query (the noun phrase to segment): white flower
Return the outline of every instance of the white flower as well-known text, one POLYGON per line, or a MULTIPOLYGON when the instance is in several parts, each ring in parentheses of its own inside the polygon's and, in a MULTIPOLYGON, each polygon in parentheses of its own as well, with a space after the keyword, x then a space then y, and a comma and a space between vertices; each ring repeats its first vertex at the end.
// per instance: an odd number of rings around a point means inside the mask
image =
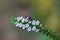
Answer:
POLYGON ((22 24, 25 20, 24 17, 23 19, 22 17, 22 24))
POLYGON ((24 24, 22 25, 22 29, 25 29, 26 28, 24 24))
POLYGON ((28 15, 26 18, 27 19, 29 19, 28 15))
POLYGON ((21 24, 20 22, 19 27, 22 27, 22 23, 21 24))
POLYGON ((29 24, 26 24, 26 27, 29 27, 29 24))
POLYGON ((42 27, 42 24, 40 24, 40 27, 42 27))
POLYGON ((45 28, 46 27, 42 27, 43 31, 45 28))
POLYGON ((20 17, 15 18, 18 20, 16 21, 20 21, 20 17))
POLYGON ((29 25, 31 22, 32 21, 28 21, 29 25))
POLYGON ((24 17, 23 16, 15 18, 18 20, 16 21, 19 21, 24 17))
POLYGON ((13 23, 15 24, 19 23, 17 22, 13 23))
POLYGON ((41 29, 36 29, 35 32, 39 32, 40 30, 41 29))
POLYGON ((27 30, 28 32, 31 31, 31 27, 28 27, 27 30))
POLYGON ((36 24, 37 25, 41 24, 40 23, 37 19, 36 24))
POLYGON ((47 28, 47 26, 44 27, 47 28))
POLYGON ((33 26, 32 29, 33 31, 36 30, 36 26, 33 26))
POLYGON ((25 22, 28 22, 28 20, 29 19, 25 18, 25 22))
POLYGON ((32 25, 36 25, 34 24, 36 23, 34 19, 32 22, 32 25))
POLYGON ((20 26, 19 25, 19 23, 16 23, 16 27, 20 26))

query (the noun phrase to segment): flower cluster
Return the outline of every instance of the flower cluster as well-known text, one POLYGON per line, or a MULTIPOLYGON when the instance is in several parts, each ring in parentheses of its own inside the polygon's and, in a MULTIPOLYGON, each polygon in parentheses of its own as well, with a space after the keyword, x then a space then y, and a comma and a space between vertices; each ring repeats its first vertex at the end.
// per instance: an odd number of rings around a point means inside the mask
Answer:
POLYGON ((27 29, 28 32, 31 31, 39 32, 41 30, 36 27, 40 25, 42 28, 42 24, 41 26, 40 23, 37 19, 36 21, 31 19, 31 17, 27 17, 25 18, 22 16, 15 18, 16 22, 14 23, 16 26, 17 27, 21 28, 20 27, 23 29, 27 29))
POLYGON ((24 29, 27 29, 28 33, 29 31, 42 32, 48 36, 49 35, 51 37, 55 38, 56 37, 55 34, 56 36, 55 32, 54 32, 50 30, 45 26, 42 25, 39 20, 32 20, 31 16, 30 18, 29 16, 24 18, 23 16, 18 16, 20 17, 13 18, 13 22, 16 26, 17 27, 24 29))

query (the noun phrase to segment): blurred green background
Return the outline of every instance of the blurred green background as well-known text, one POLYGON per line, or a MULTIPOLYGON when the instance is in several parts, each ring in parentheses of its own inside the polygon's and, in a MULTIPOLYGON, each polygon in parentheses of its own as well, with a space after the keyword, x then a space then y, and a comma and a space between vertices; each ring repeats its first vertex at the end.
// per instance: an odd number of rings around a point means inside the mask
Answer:
MULTIPOLYGON (((48 28, 53 30, 59 33, 60 35, 60 0, 0 0, 0 30, 6 31, 4 30, 9 30, 14 32, 17 31, 17 34, 15 35, 21 35, 19 37, 21 38, 18 40, 53 40, 51 37, 51 39, 44 34, 44 35, 40 33, 30 32, 28 32, 25 30, 20 29, 15 27, 15 25, 14 25, 9 22, 10 21, 10 17, 11 18, 19 16, 22 16, 20 15, 25 16, 30 16, 34 19, 36 20, 40 20, 40 21, 45 27, 45 24, 48 28)), ((11 39, 12 39, 12 38, 11 37, 11 39)))

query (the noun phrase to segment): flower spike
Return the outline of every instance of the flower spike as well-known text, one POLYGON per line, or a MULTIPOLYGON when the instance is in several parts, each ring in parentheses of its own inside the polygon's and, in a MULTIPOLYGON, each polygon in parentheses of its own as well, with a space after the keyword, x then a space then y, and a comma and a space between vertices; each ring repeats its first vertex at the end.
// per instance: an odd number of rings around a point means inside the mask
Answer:
POLYGON ((50 30, 45 26, 42 25, 39 20, 31 20, 33 19, 29 16, 28 15, 25 19, 23 16, 18 16, 20 17, 13 18, 11 21, 12 23, 16 25, 16 27, 22 28, 23 29, 27 29, 28 33, 29 31, 42 32, 44 33, 42 34, 46 34, 46 35, 51 37, 55 39, 56 39, 56 33, 50 30))

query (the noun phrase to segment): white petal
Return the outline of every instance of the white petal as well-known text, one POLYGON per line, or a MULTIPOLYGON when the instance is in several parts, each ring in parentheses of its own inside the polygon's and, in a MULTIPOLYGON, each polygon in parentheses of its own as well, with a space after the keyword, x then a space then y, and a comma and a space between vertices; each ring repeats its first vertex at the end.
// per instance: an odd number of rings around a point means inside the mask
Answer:
POLYGON ((28 21, 29 25, 31 22, 32 21, 28 21))
POLYGON ((39 32, 39 29, 36 29, 35 32, 39 32))
POLYGON ((32 29, 33 31, 36 30, 36 26, 33 26, 32 29))
POLYGON ((15 24, 19 23, 17 22, 13 23, 15 24))
POLYGON ((29 19, 29 17, 26 17, 26 19, 29 19))
POLYGON ((20 17, 15 18, 18 20, 16 21, 20 21, 20 17))
POLYGON ((16 18, 16 19, 20 19, 20 16, 16 18))
POLYGON ((47 28, 47 26, 44 27, 47 28))
POLYGON ((35 25, 35 20, 33 20, 32 23, 32 25, 35 25))
POLYGON ((23 18, 22 21, 22 23, 26 20, 23 18))
POLYGON ((29 27, 29 24, 26 24, 26 27, 29 27))
POLYGON ((22 16, 19 18, 22 19, 24 17, 22 16))
POLYGON ((16 21, 19 21, 24 17, 23 16, 15 18, 18 20, 16 21))
POLYGON ((28 32, 31 31, 31 27, 28 27, 27 30, 28 32))
POLYGON ((37 25, 41 24, 40 23, 37 19, 36 24, 37 25))
POLYGON ((16 27, 20 26, 19 25, 19 23, 16 23, 16 27))
POLYGON ((22 27, 22 23, 21 24, 20 22, 19 27, 22 27))
POLYGON ((25 22, 28 22, 28 19, 25 19, 25 22))
POLYGON ((25 25, 22 25, 22 29, 25 29, 26 28, 25 25))
POLYGON ((40 27, 42 27, 42 24, 40 24, 40 27))

